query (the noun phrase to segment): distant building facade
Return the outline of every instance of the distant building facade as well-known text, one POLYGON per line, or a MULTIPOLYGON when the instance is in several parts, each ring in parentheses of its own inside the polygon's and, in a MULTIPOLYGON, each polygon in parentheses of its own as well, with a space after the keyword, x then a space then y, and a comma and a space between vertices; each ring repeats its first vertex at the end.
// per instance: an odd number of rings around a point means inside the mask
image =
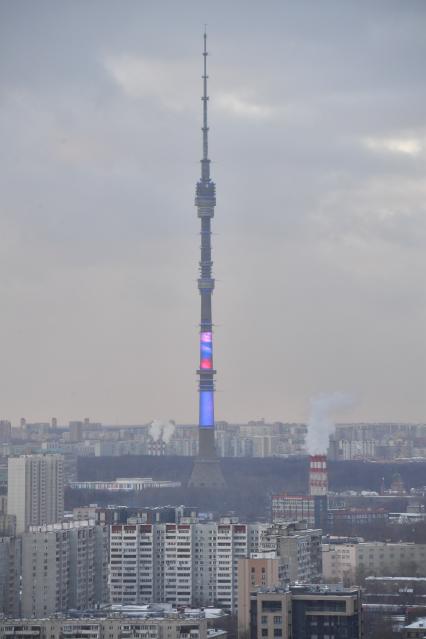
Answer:
POLYGON ((244 524, 223 522, 167 524, 133 524, 113 525, 111 529, 110 546, 110 594, 112 603, 125 604, 141 604, 159 601, 176 605, 208 605, 216 602, 223 608, 234 610, 238 604, 238 560, 260 550, 260 534, 267 528, 267 524, 244 524))
POLYGON ((56 618, 20 619, 0 619, 0 639, 16 639, 16 637, 36 639, 131 639, 226 639, 226 631, 209 629, 209 621, 204 611, 171 611, 160 616, 161 610, 161 604, 157 610, 142 612, 138 613, 134 611, 128 615, 106 610, 102 612, 94 611, 90 614, 80 616, 60 616, 56 618))
POLYGON ((21 540, 16 537, 0 537, 0 612, 6 616, 13 617, 19 616, 20 612, 20 590, 21 556, 21 540))
POLYGON ((397 576, 426 577, 426 544, 373 542, 340 541, 337 537, 322 545, 322 553, 323 575, 325 580, 334 583, 342 581, 349 583, 354 583, 363 577, 374 576, 397 576))
POLYGON ((33 527, 22 535, 22 597, 21 604, 22 616, 29 618, 44 617, 73 608, 83 610, 108 601, 108 530, 91 522, 84 521, 33 527))
POLYGON ((375 459, 388 461, 399 458, 426 457, 426 424, 406 423, 355 423, 351 424, 336 424, 335 432, 330 435, 328 454, 331 460, 375 459))
POLYGON ((17 457, 8 457, 8 490, 7 505, 8 515, 16 516, 16 534, 24 533, 30 526, 57 523, 63 519, 64 507, 64 460, 62 455, 38 454, 34 455, 24 455, 17 457))
POLYGON ((305 520, 309 528, 320 528, 325 531, 328 525, 328 499, 326 495, 289 495, 285 493, 273 495, 271 503, 272 507, 272 519, 274 523, 283 522, 289 522, 305 520))
POLYGON ((293 586, 288 589, 261 589, 250 594, 250 613, 243 615, 243 607, 239 615, 238 624, 240 636, 248 635, 250 639, 267 638, 274 638, 290 639, 294 638, 313 639, 323 639, 327 637, 345 637, 345 639, 361 639, 362 632, 360 593, 358 589, 346 589, 323 585, 306 585, 302 586, 293 586))

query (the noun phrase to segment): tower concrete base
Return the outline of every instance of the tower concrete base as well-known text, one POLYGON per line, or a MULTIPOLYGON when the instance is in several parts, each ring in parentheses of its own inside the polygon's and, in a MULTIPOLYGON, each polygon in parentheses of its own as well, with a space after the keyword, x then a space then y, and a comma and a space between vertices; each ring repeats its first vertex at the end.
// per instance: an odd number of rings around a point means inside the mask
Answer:
POLYGON ((196 458, 194 464, 191 476, 188 485, 189 487, 208 488, 225 488, 226 484, 222 472, 220 461, 218 458, 208 459, 196 458))

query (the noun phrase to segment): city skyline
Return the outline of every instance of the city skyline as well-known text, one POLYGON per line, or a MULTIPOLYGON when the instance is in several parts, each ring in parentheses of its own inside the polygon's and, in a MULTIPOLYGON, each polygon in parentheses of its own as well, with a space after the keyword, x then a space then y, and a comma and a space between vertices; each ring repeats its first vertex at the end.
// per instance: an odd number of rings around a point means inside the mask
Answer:
POLYGON ((213 93, 210 106, 214 122, 214 176, 220 184, 220 235, 213 237, 218 288, 215 298, 216 337, 215 360, 221 372, 218 386, 216 419, 237 422, 264 417, 269 421, 308 421, 311 399, 323 394, 345 393, 352 401, 334 415, 337 421, 424 421, 426 360, 424 272, 426 235, 423 168, 426 144, 423 77, 425 5, 374 2, 366 9, 325 1, 320 8, 306 1, 294 6, 273 2, 270 13, 246 4, 241 22, 241 3, 231 7, 219 2, 214 9, 189 2, 185 12, 168 3, 170 18, 164 22, 164 9, 129 2, 125 18, 114 3, 69 6, 45 2, 36 8, 1 5, 2 76, 1 130, 8 153, 2 164, 0 221, 5 239, 1 288, 4 304, 1 416, 16 423, 22 415, 39 422, 54 414, 62 421, 84 414, 108 423, 142 423, 161 417, 184 423, 196 423, 194 372, 198 345, 195 336, 198 296, 191 282, 197 278, 197 226, 191 205, 193 178, 198 156, 199 110, 199 43, 204 21, 209 23, 213 93))

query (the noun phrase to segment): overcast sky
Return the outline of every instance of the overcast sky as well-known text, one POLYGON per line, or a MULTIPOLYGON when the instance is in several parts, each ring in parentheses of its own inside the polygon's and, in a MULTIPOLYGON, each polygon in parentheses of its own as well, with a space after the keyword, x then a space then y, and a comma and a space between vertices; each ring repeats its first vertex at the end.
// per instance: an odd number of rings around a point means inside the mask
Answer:
POLYGON ((306 420, 311 399, 321 393, 343 393, 354 400, 337 419, 426 421, 426 81, 426 3, 422 0, 343 2, 339 0, 258 1, 38 0, 0 0, 0 230, 2 238, 0 256, 0 418, 46 420, 56 415, 61 423, 87 416, 108 423, 142 423, 158 417, 196 423, 199 296, 196 289, 199 223, 193 201, 200 159, 202 32, 205 21, 209 32, 210 149, 217 190, 213 254, 216 285, 213 302, 217 378, 216 419, 306 420))

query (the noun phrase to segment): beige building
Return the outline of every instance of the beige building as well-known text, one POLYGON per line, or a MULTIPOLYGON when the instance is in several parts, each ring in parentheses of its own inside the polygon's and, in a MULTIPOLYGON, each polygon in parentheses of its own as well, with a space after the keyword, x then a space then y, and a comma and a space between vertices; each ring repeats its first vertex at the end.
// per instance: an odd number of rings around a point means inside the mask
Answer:
POLYGON ((7 503, 8 515, 16 516, 16 534, 24 533, 32 524, 36 526, 60 522, 63 518, 64 504, 64 460, 62 455, 39 454, 35 455, 25 455, 17 457, 8 457, 8 488, 7 503))
POLYGON ((29 531, 22 535, 22 587, 21 604, 22 616, 29 618, 45 617, 56 612, 63 612, 71 608, 86 609, 107 601, 108 551, 108 532, 106 528, 94 524, 94 522, 81 521, 36 527, 31 527, 29 531))
POLYGON ((257 589, 266 587, 270 588, 279 586, 280 582, 280 560, 275 553, 258 553, 249 558, 238 559, 238 612, 239 618, 245 619, 249 618, 250 610, 250 596, 253 591, 257 589))
POLYGON ((249 610, 240 610, 238 620, 239 637, 293 639, 297 638, 314 639, 321 637, 344 637, 348 639, 361 639, 361 613, 360 594, 358 589, 334 588, 328 585, 304 585, 302 586, 292 586, 288 589, 261 589, 251 593, 249 610))
POLYGON ((323 578, 326 583, 337 583, 354 584, 356 581, 357 559, 357 543, 345 543, 339 544, 327 543, 322 545, 322 556, 323 578))
POLYGON ((366 576, 426 576, 426 544, 373 542, 351 543, 339 543, 337 539, 335 543, 322 544, 323 576, 325 581, 334 582, 343 582, 351 584, 366 576))

